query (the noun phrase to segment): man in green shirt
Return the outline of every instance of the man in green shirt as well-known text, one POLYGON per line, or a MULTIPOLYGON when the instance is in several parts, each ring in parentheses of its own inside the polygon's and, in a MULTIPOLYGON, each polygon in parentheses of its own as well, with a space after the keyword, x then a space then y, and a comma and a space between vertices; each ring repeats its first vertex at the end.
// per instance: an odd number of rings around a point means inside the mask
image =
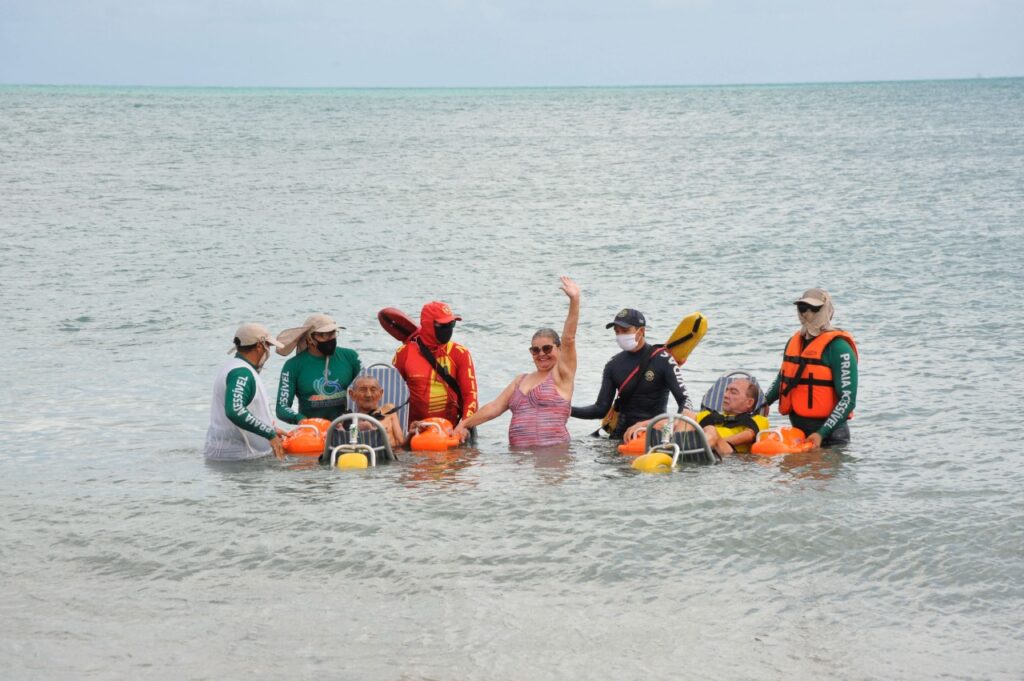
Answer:
POLYGON ((234 337, 233 357, 222 366, 214 385, 204 456, 213 460, 241 460, 259 458, 273 453, 281 460, 284 454, 280 437, 275 427, 268 398, 258 374, 269 358, 271 346, 280 348, 281 344, 262 324, 250 323, 239 327, 234 337))

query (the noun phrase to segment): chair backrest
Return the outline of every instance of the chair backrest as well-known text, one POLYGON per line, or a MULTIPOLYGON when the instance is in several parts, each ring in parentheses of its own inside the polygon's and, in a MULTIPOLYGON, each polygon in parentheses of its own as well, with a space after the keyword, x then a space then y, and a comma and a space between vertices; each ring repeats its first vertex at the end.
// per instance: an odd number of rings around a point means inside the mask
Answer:
MULTIPOLYGON (((364 368, 356 378, 360 376, 372 376, 379 382, 383 389, 381 404, 392 404, 399 408, 396 413, 401 424, 403 431, 407 431, 409 420, 409 403, 410 391, 404 379, 395 367, 388 364, 378 363, 364 368)), ((356 411, 357 407, 352 398, 348 397, 348 411, 356 411)))
POLYGON ((743 371, 732 371, 717 379, 701 400, 701 409, 721 412, 723 399, 726 388, 733 380, 742 379, 750 381, 757 388, 757 399, 752 413, 766 415, 767 410, 764 406, 765 396, 756 378, 752 375, 743 371))

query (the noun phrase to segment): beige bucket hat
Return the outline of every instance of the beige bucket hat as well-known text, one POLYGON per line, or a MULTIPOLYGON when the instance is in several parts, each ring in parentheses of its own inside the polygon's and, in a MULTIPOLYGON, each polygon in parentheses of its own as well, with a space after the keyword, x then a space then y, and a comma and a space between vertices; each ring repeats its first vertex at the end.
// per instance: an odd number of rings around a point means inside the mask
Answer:
POLYGON ((817 307, 822 306, 831 299, 827 291, 820 288, 813 288, 805 291, 801 297, 801 298, 793 302, 793 304, 802 303, 806 303, 817 307))
POLYGON ((300 353, 306 350, 306 337, 311 333, 326 333, 346 328, 340 326, 329 316, 325 314, 313 314, 306 319, 302 326, 287 329, 281 332, 278 337, 282 345, 278 347, 277 353, 286 357, 297 349, 300 353))
POLYGON ((279 340, 273 337, 267 327, 258 323, 247 323, 241 325, 235 332, 234 338, 237 342, 237 346, 233 344, 231 348, 228 352, 230 354, 236 352, 238 347, 243 347, 263 342, 267 343, 277 348, 279 352, 283 345, 279 340))

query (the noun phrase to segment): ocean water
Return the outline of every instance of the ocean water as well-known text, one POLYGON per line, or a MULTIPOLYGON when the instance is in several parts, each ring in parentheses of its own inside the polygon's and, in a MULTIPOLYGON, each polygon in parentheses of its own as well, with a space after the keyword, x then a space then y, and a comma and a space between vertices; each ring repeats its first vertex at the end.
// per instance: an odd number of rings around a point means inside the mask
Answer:
MULTIPOLYGON (((1024 311, 1019 241, 1024 230, 1024 79, 770 87, 457 90, 276 90, 0 87, 0 316, 4 333, 0 461, 0 677, 8 679, 235 678, 483 679, 652 678, 1020 679, 1024 674, 1024 475, 1021 468, 1024 311), (347 327, 340 340, 368 362, 389 361, 396 344, 375 322, 377 309, 394 305, 414 315, 428 299, 448 300, 464 319, 455 336, 474 353, 483 401, 532 366, 526 348, 535 327, 560 326, 566 309, 559 274, 573 275, 583 289, 575 404, 595 399, 603 363, 618 349, 604 325, 621 307, 640 307, 656 340, 694 309, 709 317, 710 330, 683 370, 696 400, 722 372, 743 368, 769 382, 796 321, 791 301, 812 285, 832 291, 839 324, 859 340, 861 379, 852 443, 838 451, 768 460, 741 458, 658 476, 636 474, 590 433, 596 423, 570 420, 574 441, 564 452, 509 452, 506 416, 482 427, 479 447, 363 472, 333 471, 274 461, 212 466, 201 458, 212 381, 238 324, 255 319, 279 331, 323 310, 347 327)), ((283 359, 274 357, 263 376, 273 391, 283 359)))

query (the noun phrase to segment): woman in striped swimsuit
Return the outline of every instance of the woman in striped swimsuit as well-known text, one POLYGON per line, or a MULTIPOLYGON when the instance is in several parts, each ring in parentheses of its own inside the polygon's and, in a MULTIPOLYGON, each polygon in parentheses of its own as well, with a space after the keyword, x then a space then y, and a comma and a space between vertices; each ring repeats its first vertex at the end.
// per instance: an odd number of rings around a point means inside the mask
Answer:
POLYGON ((548 446, 566 443, 571 439, 565 425, 569 417, 577 362, 575 339, 579 315, 580 291, 576 283, 566 276, 561 276, 561 289, 568 297, 570 302, 561 337, 552 328, 539 329, 533 336, 530 348, 536 371, 520 375, 495 399, 458 424, 454 433, 464 440, 467 436, 469 429, 497 417, 509 409, 513 414, 509 430, 510 444, 515 447, 531 447, 548 446))

